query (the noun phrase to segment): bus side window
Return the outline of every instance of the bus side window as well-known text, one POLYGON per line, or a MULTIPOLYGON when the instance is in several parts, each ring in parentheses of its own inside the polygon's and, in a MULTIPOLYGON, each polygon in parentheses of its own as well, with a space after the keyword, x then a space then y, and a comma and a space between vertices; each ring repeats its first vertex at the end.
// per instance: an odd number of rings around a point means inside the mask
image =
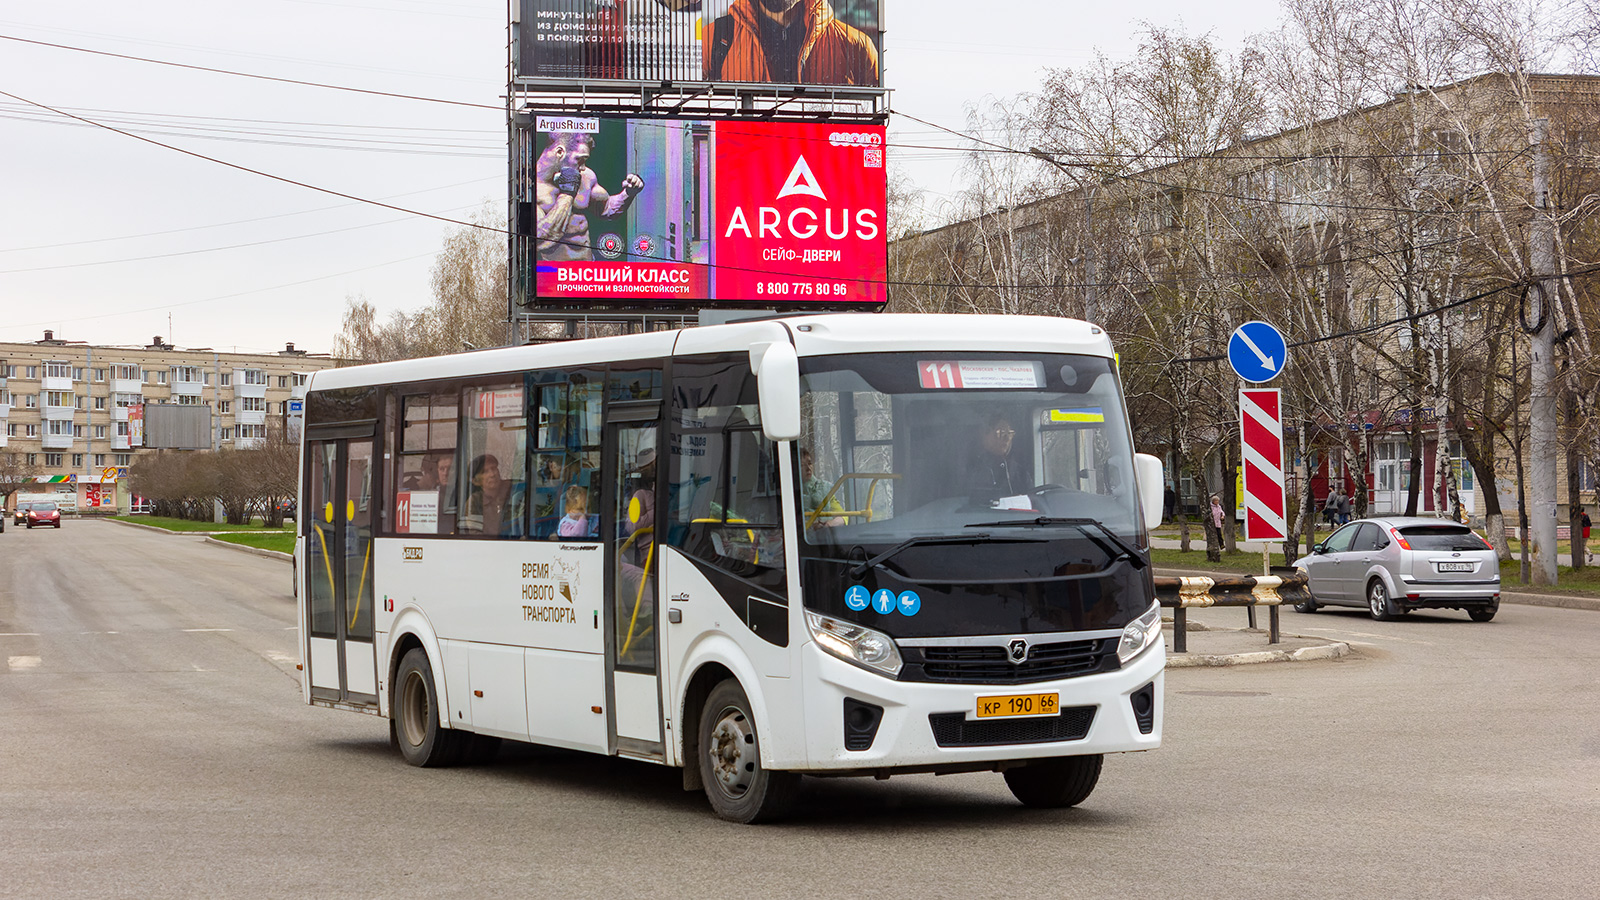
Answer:
POLYGON ((455 458, 458 402, 455 390, 437 390, 430 394, 424 393, 405 395, 400 402, 398 428, 399 440, 394 462, 392 511, 404 507, 417 515, 408 515, 393 522, 395 533, 424 534, 451 534, 454 530, 458 465, 455 458))
POLYGON ((528 377, 534 458, 534 468, 531 479, 532 535, 537 539, 596 540, 602 532, 599 467, 604 377, 600 370, 533 372, 528 377), (580 515, 576 509, 581 498, 587 502, 587 512, 580 515))
POLYGON ((464 396, 464 427, 458 460, 464 464, 460 486, 457 533, 517 539, 526 535, 527 507, 527 421, 524 384, 505 383, 468 389, 464 396))

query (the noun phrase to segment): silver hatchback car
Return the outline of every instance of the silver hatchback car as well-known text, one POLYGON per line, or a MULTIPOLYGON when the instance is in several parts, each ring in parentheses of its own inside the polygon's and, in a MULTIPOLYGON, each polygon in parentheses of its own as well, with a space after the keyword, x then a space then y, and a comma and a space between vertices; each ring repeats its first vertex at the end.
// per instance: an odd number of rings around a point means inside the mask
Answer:
POLYGON ((1474 623, 1491 621, 1498 609, 1501 588, 1497 555, 1491 545, 1464 525, 1436 518, 1367 518, 1346 524, 1294 564, 1308 574, 1311 600, 1296 605, 1297 611, 1310 612, 1323 605, 1366 607, 1374 620, 1387 620, 1416 609, 1452 608, 1465 610, 1474 623))

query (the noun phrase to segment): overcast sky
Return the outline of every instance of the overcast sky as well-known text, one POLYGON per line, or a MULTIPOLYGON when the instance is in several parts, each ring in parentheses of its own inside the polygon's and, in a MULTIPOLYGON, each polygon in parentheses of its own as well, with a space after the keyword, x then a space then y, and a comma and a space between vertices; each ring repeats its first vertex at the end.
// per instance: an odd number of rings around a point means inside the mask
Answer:
MULTIPOLYGON (((504 117, 506 8, 504 0, 161 0, 40 3, 0 2, 0 91, 233 165, 356 197, 451 218, 468 218, 487 203, 503 209, 505 192, 504 117), (14 41, 8 38, 489 107, 388 98, 183 69, 14 41)), ((0 95, 0 341, 33 341, 50 328, 62 339, 136 345, 159 335, 181 346, 271 352, 290 342, 313 353, 329 350, 348 296, 363 295, 383 310, 412 310, 428 302, 431 259, 452 226, 243 171, 78 122, 0 95)), ((1277 19, 1276 0, 1244 0, 1207 7, 1167 0, 1080 5, 1044 0, 885 0, 885 73, 895 109, 959 130, 966 104, 1036 88, 1044 68, 1080 66, 1099 46, 1115 59, 1131 54, 1141 20, 1212 33, 1229 48, 1277 19)), ((948 188, 957 153, 916 149, 902 154, 902 164, 933 201, 948 188)), ((890 143, 953 144, 920 124, 896 119, 890 143)))

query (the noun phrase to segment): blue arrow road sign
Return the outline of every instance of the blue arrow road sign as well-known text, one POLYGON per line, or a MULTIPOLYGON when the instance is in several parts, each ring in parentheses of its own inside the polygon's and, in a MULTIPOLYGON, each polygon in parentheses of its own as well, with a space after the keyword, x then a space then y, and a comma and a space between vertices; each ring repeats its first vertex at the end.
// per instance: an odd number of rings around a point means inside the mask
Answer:
POLYGON ((1248 382, 1259 383, 1269 381, 1281 373, 1286 363, 1287 347, 1284 337, 1273 325, 1260 321, 1251 321, 1240 326, 1233 332, 1228 345, 1228 358, 1231 366, 1241 379, 1248 382))

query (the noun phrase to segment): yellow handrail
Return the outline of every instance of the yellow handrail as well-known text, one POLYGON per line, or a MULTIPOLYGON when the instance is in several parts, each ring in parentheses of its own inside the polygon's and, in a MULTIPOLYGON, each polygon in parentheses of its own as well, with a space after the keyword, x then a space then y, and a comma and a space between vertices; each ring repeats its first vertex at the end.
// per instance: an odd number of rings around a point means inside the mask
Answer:
POLYGON ((867 521, 872 521, 872 504, 878 484, 885 480, 900 480, 901 474, 880 473, 846 473, 835 482, 816 509, 808 513, 805 522, 806 527, 812 527, 818 519, 826 513, 829 517, 863 517, 867 521), (828 511, 827 506, 830 501, 835 501, 836 495, 845 482, 850 479, 870 479, 865 509, 853 510, 842 509, 828 511))
MULTIPOLYGON (((629 628, 622 648, 618 653, 619 660, 626 656, 635 637, 635 630, 637 626, 639 612, 642 605, 642 597, 653 561, 655 543, 652 539, 639 580, 638 589, 630 618, 629 628)), ((619 561, 626 550, 642 535, 653 534, 653 526, 646 526, 635 531, 617 551, 619 561)), ((650 629, 648 628, 637 636, 642 638, 650 629)))

